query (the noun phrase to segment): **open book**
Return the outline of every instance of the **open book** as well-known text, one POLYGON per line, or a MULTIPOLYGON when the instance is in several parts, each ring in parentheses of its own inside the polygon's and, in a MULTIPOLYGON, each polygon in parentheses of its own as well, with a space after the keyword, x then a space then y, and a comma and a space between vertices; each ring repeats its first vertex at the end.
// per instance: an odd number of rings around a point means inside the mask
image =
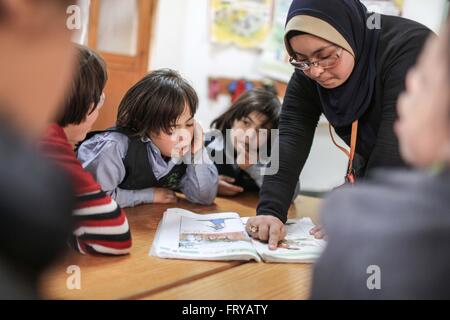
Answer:
POLYGON ((248 218, 242 218, 236 213, 197 214, 183 209, 171 208, 166 211, 159 225, 149 255, 165 258, 200 260, 251 260, 271 262, 287 262, 310 263, 317 259, 325 246, 326 242, 322 240, 318 240, 309 234, 309 230, 315 226, 309 218, 290 220, 286 223, 287 236, 278 249, 270 251, 267 244, 250 238, 245 229, 245 224, 248 218))

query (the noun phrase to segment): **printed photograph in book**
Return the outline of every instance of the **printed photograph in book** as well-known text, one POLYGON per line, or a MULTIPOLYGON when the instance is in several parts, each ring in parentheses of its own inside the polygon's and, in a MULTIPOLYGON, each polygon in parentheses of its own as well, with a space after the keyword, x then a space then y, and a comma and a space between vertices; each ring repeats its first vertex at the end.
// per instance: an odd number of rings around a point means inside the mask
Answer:
POLYGON ((242 223, 240 219, 226 218, 208 219, 204 220, 200 219, 194 220, 182 216, 181 221, 179 240, 179 247, 187 249, 213 248, 217 248, 221 246, 221 244, 228 246, 232 242, 249 241, 248 236, 242 230, 242 223))

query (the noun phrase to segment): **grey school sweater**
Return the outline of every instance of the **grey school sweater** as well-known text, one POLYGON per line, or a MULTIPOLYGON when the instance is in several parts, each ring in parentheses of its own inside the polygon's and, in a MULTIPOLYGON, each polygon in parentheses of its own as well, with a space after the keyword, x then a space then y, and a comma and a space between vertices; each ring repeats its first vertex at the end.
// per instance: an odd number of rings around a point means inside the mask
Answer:
POLYGON ((352 187, 347 186, 332 192, 325 202, 322 217, 328 239, 328 245, 315 267, 312 294, 312 299, 450 299, 450 169, 436 175, 432 175, 428 173, 387 170, 380 170, 373 175, 371 180, 352 187))

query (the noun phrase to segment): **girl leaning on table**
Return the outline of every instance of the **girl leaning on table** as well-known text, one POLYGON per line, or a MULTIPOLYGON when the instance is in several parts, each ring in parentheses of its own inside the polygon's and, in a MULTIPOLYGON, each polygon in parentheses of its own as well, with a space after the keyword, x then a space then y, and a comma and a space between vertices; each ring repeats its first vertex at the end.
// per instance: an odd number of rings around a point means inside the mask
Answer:
MULTIPOLYGON (((281 104, 277 95, 268 90, 260 88, 250 90, 244 93, 234 102, 230 108, 212 122, 211 126, 212 130, 205 134, 205 145, 209 154, 213 160, 219 174, 218 196, 234 196, 247 191, 259 192, 268 165, 262 161, 262 154, 269 156, 265 161, 269 164, 271 151, 271 143, 273 139, 272 135, 278 128, 279 116, 281 109, 281 104), (267 151, 262 153, 262 148, 267 151)), ((298 196, 299 183, 293 197, 298 196)))

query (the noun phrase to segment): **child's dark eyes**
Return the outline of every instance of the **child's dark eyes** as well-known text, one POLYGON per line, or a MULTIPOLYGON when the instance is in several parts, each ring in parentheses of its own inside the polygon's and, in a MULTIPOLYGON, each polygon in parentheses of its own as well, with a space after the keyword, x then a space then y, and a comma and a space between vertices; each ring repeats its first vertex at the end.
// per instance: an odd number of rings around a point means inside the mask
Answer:
MULTIPOLYGON (((172 134, 175 130, 176 130, 181 128, 183 126, 179 125, 175 125, 177 126, 172 126, 171 129, 172 134)), ((185 125, 185 127, 190 128, 194 126, 194 123, 189 123, 185 125)))

